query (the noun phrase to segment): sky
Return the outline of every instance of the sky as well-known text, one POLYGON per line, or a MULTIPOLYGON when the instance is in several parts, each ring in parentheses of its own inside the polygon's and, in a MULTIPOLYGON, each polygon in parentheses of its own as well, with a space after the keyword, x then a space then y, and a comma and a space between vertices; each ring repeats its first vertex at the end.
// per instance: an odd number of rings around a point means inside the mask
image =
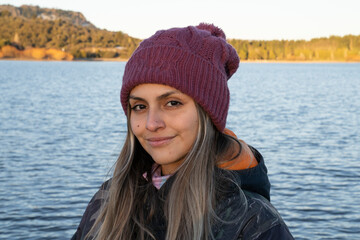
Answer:
POLYGON ((183 27, 191 25, 197 25, 202 22, 211 23, 223 29, 228 39, 259 40, 308 40, 313 38, 334 36, 342 36, 350 34, 360 35, 360 0, 237 0, 114 0, 104 0, 98 1, 80 0, 0 0, 0 4, 8 4, 16 6, 26 5, 37 5, 41 7, 77 11, 83 13, 87 20, 93 23, 96 27, 113 31, 121 31, 137 38, 144 39, 154 34, 157 30, 175 27, 183 27))

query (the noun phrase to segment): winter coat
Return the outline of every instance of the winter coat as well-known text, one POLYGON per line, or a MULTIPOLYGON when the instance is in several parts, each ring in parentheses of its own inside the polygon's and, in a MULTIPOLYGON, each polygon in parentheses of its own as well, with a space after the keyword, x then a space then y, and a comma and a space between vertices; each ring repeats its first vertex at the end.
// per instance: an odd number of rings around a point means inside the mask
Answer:
MULTIPOLYGON (((293 238, 286 225, 276 209, 270 202, 270 183, 268 179, 266 166, 260 153, 255 149, 250 147, 258 163, 257 167, 241 170, 225 170, 217 168, 215 173, 223 179, 218 185, 222 186, 221 193, 217 195, 217 205, 215 210, 218 216, 227 222, 217 222, 213 224, 212 231, 214 238, 221 240, 241 239, 258 240, 267 239, 285 240, 293 238), (241 187, 240 191, 231 181, 227 181, 230 177, 241 187)), ((91 228, 99 214, 101 205, 107 197, 109 188, 111 181, 107 181, 101 187, 91 200, 87 207, 75 234, 73 235, 72 240, 83 240, 91 228)), ((149 227, 158 240, 165 239, 166 229, 165 219, 163 215, 163 210, 160 208, 149 227)), ((157 192, 159 201, 165 198, 169 190, 176 175, 169 178, 161 188, 157 192)))

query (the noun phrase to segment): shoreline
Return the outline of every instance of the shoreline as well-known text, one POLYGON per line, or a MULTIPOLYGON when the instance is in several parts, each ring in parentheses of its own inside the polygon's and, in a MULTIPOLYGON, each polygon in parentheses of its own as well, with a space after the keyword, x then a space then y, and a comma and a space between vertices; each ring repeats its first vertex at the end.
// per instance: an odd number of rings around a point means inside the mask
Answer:
MULTIPOLYGON (((0 61, 43 61, 70 62, 127 62, 128 60, 129 59, 121 58, 89 58, 81 59, 65 60, 43 59, 21 58, 0 58, 0 61)), ((299 63, 303 64, 304 63, 337 63, 360 63, 360 61, 339 61, 333 60, 335 61, 325 60, 307 60, 309 61, 303 60, 241 60, 240 58, 240 63, 299 63)))
POLYGON ((307 60, 309 61, 303 60, 240 60, 240 63, 360 63, 360 61, 340 61, 332 60, 334 61, 328 60, 307 60))

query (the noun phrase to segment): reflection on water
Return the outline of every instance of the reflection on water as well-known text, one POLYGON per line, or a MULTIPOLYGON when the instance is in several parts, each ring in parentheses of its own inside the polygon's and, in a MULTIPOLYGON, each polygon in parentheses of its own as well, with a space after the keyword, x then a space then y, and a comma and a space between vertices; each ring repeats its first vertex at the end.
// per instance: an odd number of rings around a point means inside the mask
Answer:
MULTIPOLYGON (((110 169, 120 150, 126 130, 126 122, 119 100, 119 94, 124 63, 98 62, 38 62, 0 61, 0 239, 68 239, 74 232, 87 203, 100 184, 111 175, 110 169)), ((229 82, 231 94, 231 104, 227 126, 247 142, 260 150, 265 158, 272 186, 272 202, 279 210, 296 239, 358 239, 360 235, 360 144, 360 99, 358 95, 360 83, 360 64, 241 64, 240 69, 229 82)))

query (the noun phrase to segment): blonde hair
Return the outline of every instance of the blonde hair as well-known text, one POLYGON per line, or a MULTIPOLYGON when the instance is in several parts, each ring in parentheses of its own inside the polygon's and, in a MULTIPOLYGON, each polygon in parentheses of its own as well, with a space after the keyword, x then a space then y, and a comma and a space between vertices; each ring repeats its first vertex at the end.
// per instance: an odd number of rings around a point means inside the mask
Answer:
MULTIPOLYGON (((214 208, 216 199, 215 194, 217 186, 215 172, 216 165, 235 140, 239 144, 241 152, 241 144, 233 138, 219 132, 214 126, 208 116, 200 106, 196 103, 199 119, 199 124, 197 136, 192 148, 187 155, 183 163, 175 173, 174 180, 166 197, 164 207, 164 214, 167 226, 166 239, 170 240, 185 239, 205 239, 212 238, 211 226, 217 218, 214 208)), ((153 232, 146 226, 155 213, 156 203, 154 199, 156 192, 152 184, 151 176, 147 181, 142 175, 146 172, 148 177, 152 175, 151 169, 154 162, 150 156, 142 147, 132 132, 129 122, 130 110, 128 110, 128 132, 124 145, 116 163, 107 201, 103 206, 101 213, 87 236, 94 235, 96 239, 155 239, 153 232), (149 213, 144 213, 144 207, 146 203, 150 204, 149 213)))

